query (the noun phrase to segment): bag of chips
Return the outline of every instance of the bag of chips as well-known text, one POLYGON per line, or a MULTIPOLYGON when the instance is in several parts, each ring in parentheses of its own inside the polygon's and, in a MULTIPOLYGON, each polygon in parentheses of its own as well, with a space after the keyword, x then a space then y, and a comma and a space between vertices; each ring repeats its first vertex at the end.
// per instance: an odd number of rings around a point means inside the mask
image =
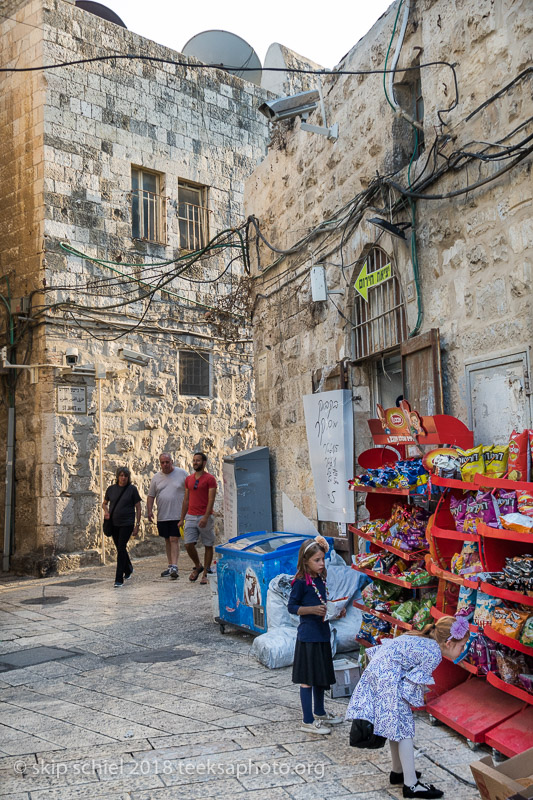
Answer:
POLYGON ((490 476, 499 478, 504 476, 507 471, 509 448, 508 444, 505 446, 492 446, 488 448, 483 448, 483 456, 485 468, 485 474, 490 476))
POLYGON ((483 447, 481 446, 467 450, 463 450, 457 447, 458 458, 460 466, 462 482, 473 482, 476 473, 484 474, 484 470, 483 447))
POLYGON ((514 684, 518 683, 520 674, 525 672, 525 665, 524 656, 516 652, 514 656, 510 655, 511 651, 506 648, 505 650, 496 650, 496 657, 498 671, 501 679, 510 684, 514 684))
POLYGON ((533 517, 533 493, 529 492, 518 492, 517 495, 518 512, 529 517, 533 517))
POLYGON ((454 518, 456 531, 464 531, 464 520, 466 515, 467 509, 468 497, 464 497, 459 499, 453 496, 450 499, 450 512, 454 518))
POLYGON ((493 612, 490 625, 494 630, 500 634, 517 640, 521 631, 529 615, 529 611, 521 611, 517 609, 513 609, 502 607, 496 607, 493 612))
POLYGON ((478 522, 482 522, 487 525, 497 526, 499 508, 496 501, 491 492, 484 492, 480 490, 474 497, 469 498, 467 505, 467 510, 464 521, 463 532, 476 533, 478 522))
POLYGON ((478 590, 476 600, 476 605, 473 619, 474 623, 483 626, 489 623, 494 610, 497 606, 501 606, 503 601, 500 598, 494 597, 478 590))
POLYGON ((421 631, 431 620, 431 608, 433 604, 433 600, 427 600, 421 605, 419 609, 412 618, 411 623, 415 630, 421 631))
POLYGON ((529 533, 533 534, 533 520, 531 517, 518 513, 511 513, 499 518, 500 525, 503 529, 521 533, 529 533))
POLYGON ((533 647, 533 615, 528 617, 523 626, 520 637, 520 642, 525 645, 533 647))
POLYGON ((392 614, 392 616, 397 619, 405 622, 409 622, 413 617, 417 611, 419 607, 417 601, 412 600, 402 603, 392 614))
POLYGON ((455 616, 462 616, 470 620, 473 616, 476 604, 477 590, 473 588, 469 588, 465 586, 461 586, 459 592, 459 597, 455 616))
POLYGON ((511 514, 517 512, 518 508, 516 493, 514 490, 508 490, 500 489, 495 495, 499 510, 499 515, 511 514))
POLYGON ((511 433, 509 444, 508 467, 508 480, 518 480, 529 481, 529 459, 528 457, 529 433, 528 429, 520 433, 515 430, 511 433))

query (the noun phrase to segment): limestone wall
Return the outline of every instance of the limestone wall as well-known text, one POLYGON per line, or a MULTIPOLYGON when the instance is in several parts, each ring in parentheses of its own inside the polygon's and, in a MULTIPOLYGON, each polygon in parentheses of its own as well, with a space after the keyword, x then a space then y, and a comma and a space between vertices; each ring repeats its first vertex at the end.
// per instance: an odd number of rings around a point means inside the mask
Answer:
MULTIPOLYGON (((377 174, 389 176, 403 186, 446 164, 456 151, 482 150, 484 142, 516 143, 531 134, 531 72, 476 113, 472 113, 531 64, 531 16, 528 2, 418 0, 412 7, 396 80, 401 84, 409 80, 408 66, 438 61, 456 62, 459 97, 455 105, 452 69, 443 64, 419 70, 424 102, 425 153, 407 169, 413 147, 412 127, 393 113, 384 95, 382 75, 333 75, 324 80, 328 124, 339 123, 339 137, 336 142, 280 124, 279 143, 247 182, 246 209, 259 218, 262 233, 278 249, 290 248, 323 220, 332 220, 337 212, 368 187, 377 174)), ((276 477, 276 507, 280 512, 280 488, 311 518, 316 518, 301 397, 312 390, 312 376, 318 369, 325 373, 345 358, 348 383, 353 390, 357 453, 369 444, 366 422, 375 401, 368 361, 352 365, 353 284, 370 246, 376 241, 395 261, 406 302, 409 329, 414 330, 418 316, 410 249, 400 240, 380 232, 367 220, 374 216, 386 217, 399 195, 386 187, 354 223, 340 213, 338 231, 345 230, 342 256, 339 247, 340 236, 327 227, 294 254, 281 259, 261 242, 256 277, 254 328, 259 444, 268 444, 274 452, 276 477), (309 268, 321 258, 326 265, 328 289, 344 291, 323 303, 311 302, 309 268)), ((532 194, 531 155, 511 171, 475 190, 452 199, 416 201, 416 220, 423 320, 420 333, 438 327, 441 334, 446 412, 467 420, 465 362, 515 348, 528 351, 531 345, 532 194)), ((395 3, 339 65, 339 69, 355 70, 383 69, 397 10, 395 3)), ((427 187, 425 194, 445 194, 484 178, 507 164, 472 160, 465 169, 461 164, 427 187)), ((394 218, 409 221, 408 208, 394 218)), ((317 111, 308 121, 321 124, 317 111)))
MULTIPOLYGON (((18 384, 16 563, 27 565, 66 554, 71 564, 95 556, 100 543, 97 384, 92 376, 72 377, 63 372, 66 347, 77 347, 80 365, 102 365, 108 375, 102 383, 102 433, 105 485, 111 483, 117 465, 128 464, 144 499, 161 450, 173 452, 176 464, 189 470, 194 449, 208 452, 210 469, 220 481, 223 455, 255 444, 255 434, 250 334, 243 319, 213 312, 234 291, 243 272, 242 260, 229 269, 235 250, 225 251, 194 267, 186 278, 176 278, 149 301, 144 298, 146 283, 164 274, 165 266, 147 270, 144 265, 180 257, 177 209, 178 179, 208 186, 209 230, 211 236, 242 223, 244 181, 267 150, 268 127, 256 108, 268 94, 260 88, 220 71, 152 62, 119 60, 52 69, 35 75, 36 93, 19 77, 4 78, 13 99, 8 124, 20 128, 20 146, 39 171, 39 192, 31 190, 31 203, 19 203, 25 214, 11 241, 20 242, 19 228, 26 225, 31 207, 38 218, 25 262, 10 244, 20 295, 46 288, 34 301, 34 342, 43 339, 39 360, 56 368, 39 370, 39 386, 31 386, 25 373, 18 384), (131 165, 162 173, 162 191, 166 196, 167 245, 132 240, 131 165), (207 399, 178 395, 179 351, 200 351, 211 363, 211 391, 207 399), (87 387, 87 414, 58 414, 57 387, 71 383, 87 387), (27 86, 27 95, 39 104, 39 148, 35 148, 34 117, 16 112, 15 94, 19 85, 27 86), (118 357, 121 346, 147 354, 148 366, 128 365, 118 357), (64 252, 59 243, 66 242, 91 257, 115 262, 107 267, 64 252), (132 301, 125 307, 117 305, 126 298, 132 301)), ((53 64, 105 54, 136 53, 193 64, 197 62, 74 7, 64 0, 35 0, 17 13, 27 15, 34 8, 36 30, 25 35, 40 42, 39 63, 53 64)), ((19 63, 33 63, 25 43, 18 46, 19 63)), ((216 507, 218 531, 222 537, 221 490, 216 507)))

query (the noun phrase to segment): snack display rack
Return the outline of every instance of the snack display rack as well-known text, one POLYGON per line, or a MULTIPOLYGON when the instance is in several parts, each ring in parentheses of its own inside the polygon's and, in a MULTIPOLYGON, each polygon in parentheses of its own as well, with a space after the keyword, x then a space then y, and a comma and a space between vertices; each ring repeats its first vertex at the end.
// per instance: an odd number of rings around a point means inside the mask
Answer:
MULTIPOLYGON (((442 487, 447 490, 439 503, 433 521, 428 526, 427 535, 430 546, 431 560, 428 564, 429 572, 439 578, 438 606, 431 610, 435 619, 445 613, 453 613, 453 607, 447 607, 444 599, 450 584, 475 588, 489 595, 533 609, 533 596, 495 586, 490 583, 456 575, 447 569, 449 560, 457 552, 458 541, 477 541, 483 568, 490 572, 499 571, 508 556, 524 555, 533 548, 533 536, 492 527, 482 522, 477 523, 477 534, 457 532, 449 507, 448 497, 452 492, 484 489, 488 491, 497 489, 533 491, 533 483, 503 479, 476 474, 472 483, 432 476, 431 480, 433 485, 442 487)), ((428 700, 425 708, 432 716, 456 730, 472 742, 486 743, 505 755, 513 756, 533 746, 533 694, 505 681, 490 670, 486 676, 469 677, 462 683, 446 693, 428 700)), ((511 637, 500 634, 488 624, 483 628, 470 624, 470 631, 482 630, 486 638, 512 649, 533 657, 533 649, 511 637)), ((466 663, 464 668, 476 674, 478 669, 466 663)))
MULTIPOLYGON (((444 658, 434 675, 435 683, 426 697, 426 709, 432 717, 444 723, 475 743, 485 743, 507 756, 514 756, 533 746, 533 694, 518 686, 506 682, 498 675, 489 671, 487 675, 479 675, 477 666, 463 662, 456 664, 444 658)), ((483 569, 489 572, 499 571, 508 557, 533 553, 533 535, 498 529, 479 522, 476 533, 466 533, 457 530, 449 506, 450 495, 461 497, 462 492, 483 489, 488 492, 497 489, 533 492, 533 483, 476 474, 471 482, 431 475, 431 485, 444 489, 436 511, 426 527, 429 550, 425 557, 427 570, 435 579, 438 587, 437 600, 430 613, 435 619, 455 612, 457 595, 461 586, 478 589, 492 596, 533 609, 533 597, 451 572, 451 559, 461 548, 461 542, 477 543, 483 569)), ((465 449, 473 448, 473 434, 458 419, 445 415, 421 418, 426 434, 417 436, 419 445, 456 446, 465 449)), ((365 503, 371 521, 389 516, 395 503, 408 503, 409 489, 373 487, 354 484, 353 491, 365 493, 365 503)), ((352 535, 370 541, 370 552, 387 551, 401 556, 406 562, 419 560, 422 552, 408 553, 385 543, 362 531, 353 524, 347 527, 352 535)), ((482 630, 488 639, 524 654, 533 656, 533 648, 498 632, 488 625, 482 630)), ((375 448, 393 446, 405 457, 405 446, 395 443, 385 435, 382 422, 376 419, 368 421, 375 448)), ((393 636, 412 629, 413 625, 354 601, 354 606, 391 624, 393 636)), ((352 565, 373 579, 396 584, 412 590, 423 589, 399 578, 352 565)), ((469 627, 472 634, 481 630, 478 625, 470 623, 469 627)))

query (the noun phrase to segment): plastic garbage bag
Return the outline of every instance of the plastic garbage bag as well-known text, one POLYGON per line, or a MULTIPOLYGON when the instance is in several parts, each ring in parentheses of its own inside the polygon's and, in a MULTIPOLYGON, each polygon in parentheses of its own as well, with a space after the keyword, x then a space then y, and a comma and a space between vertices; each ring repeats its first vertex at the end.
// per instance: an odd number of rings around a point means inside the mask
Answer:
POLYGON ((297 633, 297 628, 282 626, 258 636, 253 641, 250 652, 261 663, 270 669, 274 669, 289 666, 293 663, 294 652, 297 633))

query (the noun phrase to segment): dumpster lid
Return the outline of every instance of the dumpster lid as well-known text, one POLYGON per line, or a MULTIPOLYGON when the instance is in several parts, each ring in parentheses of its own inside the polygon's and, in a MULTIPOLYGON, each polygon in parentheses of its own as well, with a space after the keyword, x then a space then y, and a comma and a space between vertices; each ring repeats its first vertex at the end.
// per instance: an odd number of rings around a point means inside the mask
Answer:
POLYGON ((217 549, 244 551, 254 553, 269 553, 289 544, 299 544, 307 538, 310 538, 306 535, 287 532, 278 532, 270 533, 266 531, 260 531, 247 534, 243 534, 218 547, 217 549))
POLYGON ((246 450, 237 452, 224 456, 223 461, 225 463, 233 463, 236 461, 247 461, 262 460, 267 461, 269 458, 269 448, 264 446, 257 446, 246 450))

